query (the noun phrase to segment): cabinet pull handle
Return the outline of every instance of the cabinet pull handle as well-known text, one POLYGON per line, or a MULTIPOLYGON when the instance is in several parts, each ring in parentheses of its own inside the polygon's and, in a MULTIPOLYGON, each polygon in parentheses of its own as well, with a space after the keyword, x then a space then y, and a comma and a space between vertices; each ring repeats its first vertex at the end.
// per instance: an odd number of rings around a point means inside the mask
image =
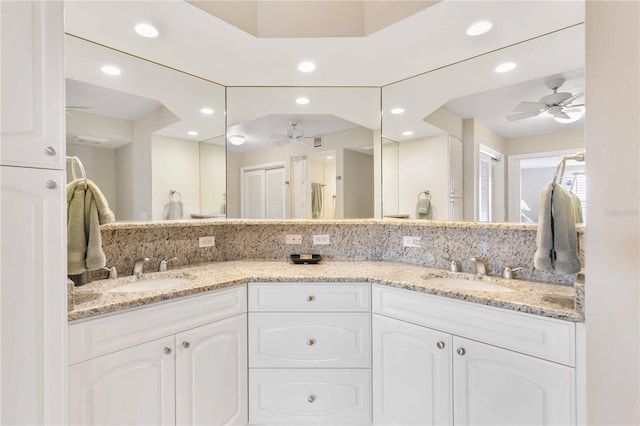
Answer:
POLYGON ((182 346, 186 349, 190 347, 190 342, 186 342, 186 341, 182 343, 182 346))
POLYGON ((164 349, 164 353, 168 355, 172 353, 172 349, 168 347, 165 347, 164 349))
POLYGON ((312 346, 316 343, 316 340, 314 339, 310 339, 307 341, 307 345, 312 346))
POLYGON ((314 301, 315 300, 315 296, 314 295, 310 295, 307 297, 307 301, 310 302, 314 301))
POLYGON ((57 153, 55 148, 51 146, 47 146, 44 151, 45 151, 46 154, 50 156, 56 155, 56 153, 57 153))
POLYGON ((316 396, 312 394, 313 395, 309 395, 307 399, 309 403, 314 403, 317 398, 316 396))
POLYGON ((442 341, 438 341, 436 345, 438 349, 443 349, 445 347, 445 343, 442 341))
POLYGON ((465 355, 466 351, 463 347, 459 347, 456 352, 461 356, 465 355))
POLYGON ((49 189, 53 189, 57 188, 57 182, 53 180, 48 180, 46 183, 46 187, 49 189))

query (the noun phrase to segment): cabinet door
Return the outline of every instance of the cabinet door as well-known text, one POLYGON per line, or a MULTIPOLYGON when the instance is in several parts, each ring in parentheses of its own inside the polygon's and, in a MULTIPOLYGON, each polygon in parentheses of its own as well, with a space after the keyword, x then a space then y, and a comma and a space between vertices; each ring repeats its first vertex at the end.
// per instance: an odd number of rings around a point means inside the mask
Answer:
POLYGON ((0 306, 1 320, 0 345, 2 349, 0 366, 2 405, 0 424, 58 424, 64 422, 67 312, 66 305, 66 279, 64 221, 64 194, 65 176, 63 171, 1 166, 0 171, 1 193, 1 277, 0 306))
POLYGON ((575 373, 573 368, 458 337, 454 337, 454 424, 459 425, 570 425, 575 424, 575 373))
POLYGON ((192 424, 213 425, 246 424, 248 420, 247 373, 247 316, 244 314, 204 326, 176 335, 177 353, 177 367, 176 371, 177 393, 176 405, 177 423, 183 425, 192 424))
POLYGON ((461 198, 463 194, 463 144, 459 139, 449 136, 449 159, 450 181, 450 197, 461 198))
POLYGON ((451 198, 449 202, 450 202, 450 211, 449 220, 456 221, 463 221, 463 198, 451 198))
POLYGON ((175 360, 173 351, 174 339, 170 336, 69 366, 69 423, 80 425, 170 425, 175 424, 175 360))
POLYGON ((451 361, 452 335, 379 315, 373 315, 373 416, 374 424, 397 425, 440 425, 451 424, 451 374, 452 370, 451 361))
POLYGON ((1 84, 2 100, 1 115, 2 143, 0 147, 0 160, 2 165, 57 169, 62 170, 65 164, 64 129, 64 120, 63 27, 63 1, 1 1, 0 5, 1 25, 1 84))

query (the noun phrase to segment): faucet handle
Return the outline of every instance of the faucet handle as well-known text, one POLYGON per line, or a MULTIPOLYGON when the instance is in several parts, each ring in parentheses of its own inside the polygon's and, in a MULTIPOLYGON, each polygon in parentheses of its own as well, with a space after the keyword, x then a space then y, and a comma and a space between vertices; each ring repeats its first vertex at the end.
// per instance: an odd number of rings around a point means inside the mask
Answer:
POLYGON ((161 272, 167 271, 167 266, 168 262, 174 261, 179 259, 176 257, 174 257, 166 260, 162 260, 159 265, 159 269, 157 269, 161 272))
POLYGON ((449 266, 449 270, 452 272, 459 272, 459 268, 458 264, 455 260, 451 260, 449 266))
POLYGON ((101 269, 108 271, 108 279, 114 279, 118 278, 118 274, 117 270, 115 266, 111 267, 104 267, 101 269))
POLYGON ((514 276, 513 272, 523 269, 523 267, 512 267, 506 266, 504 269, 503 274, 503 278, 507 279, 511 279, 515 277, 514 276))

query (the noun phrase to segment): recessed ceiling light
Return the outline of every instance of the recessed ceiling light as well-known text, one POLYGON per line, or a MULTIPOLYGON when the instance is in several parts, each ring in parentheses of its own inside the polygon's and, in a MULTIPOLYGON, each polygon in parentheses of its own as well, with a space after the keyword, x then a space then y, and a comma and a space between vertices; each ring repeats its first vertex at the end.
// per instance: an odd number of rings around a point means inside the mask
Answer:
POLYGON ((478 22, 477 22, 472 25, 467 29, 466 34, 470 36, 477 36, 483 34, 487 32, 492 28, 492 24, 490 22, 486 21, 480 21, 478 22))
POLYGON ((198 134, 198 132, 196 131, 188 131, 187 134, 191 136, 197 136, 198 134))
POLYGON ((405 109, 398 107, 390 110, 390 113, 393 114, 401 114, 405 112, 405 109))
POLYGON ((199 111, 203 114, 210 115, 214 113, 214 110, 212 108, 206 107, 204 107, 199 111))
POLYGON ((106 74, 116 76, 121 74, 121 70, 118 68, 112 65, 105 65, 101 67, 101 71, 106 74))
POLYGON ((236 145, 242 145, 246 140, 246 138, 244 136, 240 135, 230 135, 229 137, 228 135, 228 140, 231 144, 236 145))
POLYGON ((401 134, 404 136, 410 136, 414 134, 414 132, 412 131, 405 131, 401 134))
POLYGON ((583 117, 583 110, 581 109, 574 109, 570 110, 566 110, 562 111, 565 112, 569 117, 570 118, 566 118, 554 117, 555 121, 560 123, 567 124, 575 122, 579 120, 583 117))
POLYGON ((499 65, 495 68, 495 72, 502 73, 511 71, 517 67, 517 64, 516 64, 512 62, 508 62, 499 65))
POLYGON ((135 26, 135 31, 140 35, 144 37, 150 38, 154 38, 158 36, 159 35, 159 31, 152 25, 147 23, 140 23, 135 26))
POLYGON ((314 71, 316 69, 316 65, 314 63, 307 61, 303 61, 305 62, 301 62, 298 66, 298 70, 306 73, 314 71))
POLYGON ((300 105, 304 105, 309 104, 310 100, 308 98, 304 97, 300 97, 296 99, 296 103, 300 105))

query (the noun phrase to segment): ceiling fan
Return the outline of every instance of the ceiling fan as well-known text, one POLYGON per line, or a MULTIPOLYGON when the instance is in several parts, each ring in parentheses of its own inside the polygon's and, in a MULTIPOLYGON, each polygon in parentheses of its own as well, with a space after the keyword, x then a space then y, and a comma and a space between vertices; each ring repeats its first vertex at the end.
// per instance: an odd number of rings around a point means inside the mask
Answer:
POLYGON ((571 119, 570 115, 566 113, 572 108, 583 107, 585 104, 570 104, 576 99, 584 95, 583 91, 576 94, 565 92, 557 92, 565 81, 563 78, 558 78, 547 81, 546 85, 553 93, 542 97, 538 102, 522 102, 513 109, 517 114, 507 116, 508 121, 516 121, 536 116, 544 112, 547 112, 556 118, 565 119, 571 119))
POLYGON ((273 139, 279 139, 274 143, 277 145, 284 145, 288 143, 295 142, 300 142, 304 137, 304 130, 299 127, 300 121, 295 119, 289 121, 290 126, 284 134, 280 134, 274 133, 269 136, 273 139))

